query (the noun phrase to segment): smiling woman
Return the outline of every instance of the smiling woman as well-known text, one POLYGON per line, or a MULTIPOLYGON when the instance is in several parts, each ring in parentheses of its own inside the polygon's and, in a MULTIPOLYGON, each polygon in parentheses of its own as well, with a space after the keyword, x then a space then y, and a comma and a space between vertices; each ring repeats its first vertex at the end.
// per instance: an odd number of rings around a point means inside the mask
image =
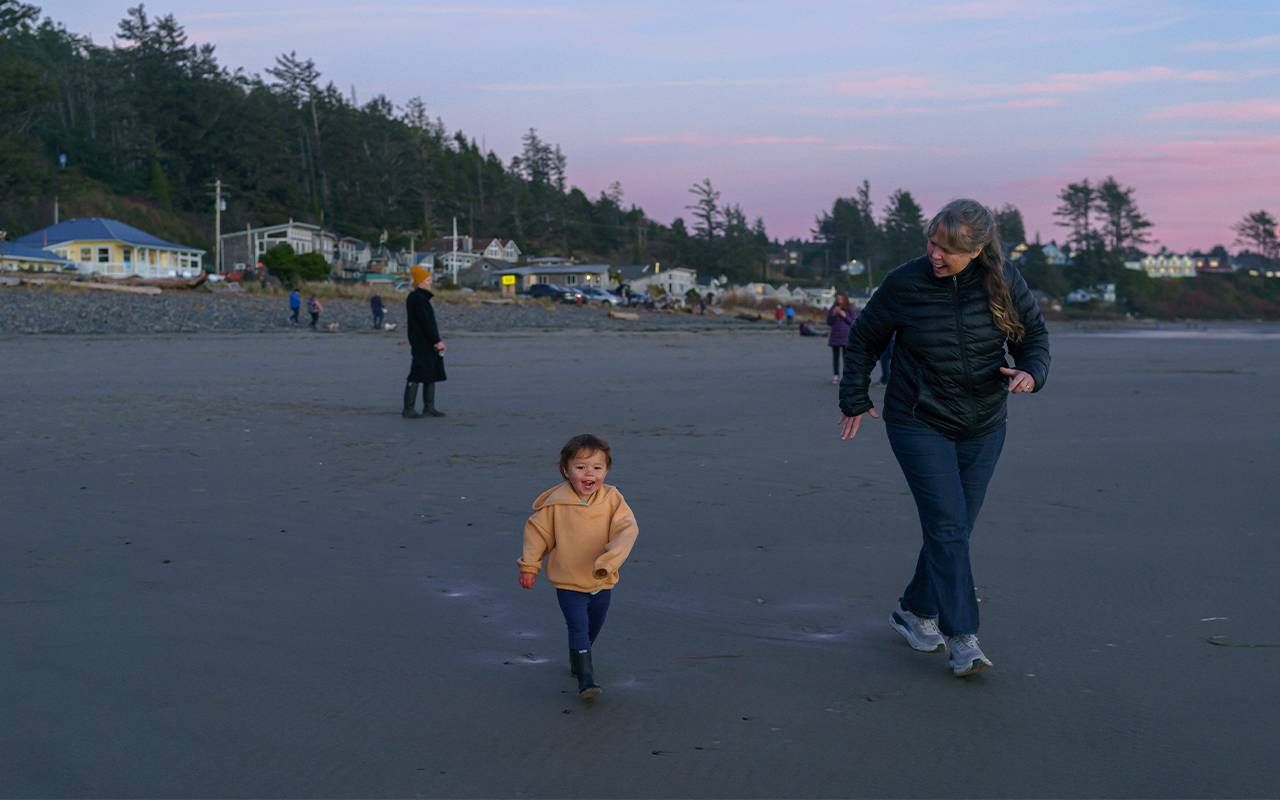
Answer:
POLYGON ((1048 336, 1038 307, 1017 270, 1003 262, 993 213, 974 200, 956 200, 944 207, 928 225, 926 255, 904 264, 889 275, 858 318, 845 349, 845 373, 840 387, 841 439, 854 439, 865 413, 878 416, 868 395, 869 374, 878 356, 894 337, 893 361, 884 403, 888 438, 916 502, 924 540, 912 577, 889 621, 915 651, 932 652, 947 649, 952 673, 963 678, 993 666, 978 644, 978 608, 969 557, 969 539, 1004 444, 1007 394, 1033 392, 1045 384, 1049 363, 1048 336))

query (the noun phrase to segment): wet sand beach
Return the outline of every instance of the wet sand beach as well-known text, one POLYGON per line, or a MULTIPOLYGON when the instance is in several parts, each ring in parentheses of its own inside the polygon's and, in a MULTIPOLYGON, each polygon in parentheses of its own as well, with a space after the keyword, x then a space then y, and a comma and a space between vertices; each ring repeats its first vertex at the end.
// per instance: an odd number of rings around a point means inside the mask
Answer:
POLYGON ((912 653, 886 623, 920 546, 917 515, 880 423, 870 420, 854 443, 840 443, 825 340, 729 327, 722 332, 515 331, 449 335, 448 380, 438 391, 446 419, 401 420, 398 409, 408 355, 398 335, 10 336, 0 344, 0 797, 1277 797, 1274 720, 1280 709, 1279 541, 1275 538, 1280 340, 1269 327, 1174 336, 1056 334, 1050 383, 1039 395, 1012 397, 1009 437, 973 542, 984 646, 996 669, 964 682, 948 675, 944 656, 912 653), (602 700, 584 707, 568 672, 563 624, 550 585, 516 586, 521 527, 534 495, 555 482, 558 447, 584 430, 611 440, 616 483, 635 510, 642 531, 594 653, 602 700))

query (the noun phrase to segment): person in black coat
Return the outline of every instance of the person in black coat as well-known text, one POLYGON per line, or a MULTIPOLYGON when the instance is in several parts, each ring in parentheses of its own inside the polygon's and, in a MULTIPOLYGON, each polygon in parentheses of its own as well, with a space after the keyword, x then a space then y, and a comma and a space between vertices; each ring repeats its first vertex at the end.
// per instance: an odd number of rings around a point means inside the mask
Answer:
POLYGON ((978 605, 970 561, 969 540, 1004 443, 1008 394, 1037 392, 1045 385, 1050 361, 1048 335, 1039 307, 1018 270, 1004 262, 992 212, 974 200, 956 200, 946 205, 928 225, 926 255, 898 267, 883 282, 856 321, 845 350, 845 371, 840 385, 841 439, 853 440, 866 413, 878 417, 868 394, 869 378, 879 354, 894 337, 891 376, 883 404, 888 440, 915 499, 924 539, 913 576, 890 619, 891 624, 917 652, 948 651, 950 671, 961 678, 992 666, 978 644, 978 605))
POLYGON ((431 302, 431 272, 423 266, 414 266, 411 271, 415 287, 409 294, 406 300, 407 333, 412 355, 412 362, 405 389, 402 415, 406 418, 433 417, 444 417, 444 413, 435 409, 435 384, 447 380, 443 358, 446 346, 440 336, 431 302), (425 384, 423 413, 416 412, 416 401, 419 384, 425 384))
POLYGON ((384 306, 382 298, 377 294, 373 294, 370 299, 370 303, 374 330, 380 330, 383 328, 384 314, 384 306))

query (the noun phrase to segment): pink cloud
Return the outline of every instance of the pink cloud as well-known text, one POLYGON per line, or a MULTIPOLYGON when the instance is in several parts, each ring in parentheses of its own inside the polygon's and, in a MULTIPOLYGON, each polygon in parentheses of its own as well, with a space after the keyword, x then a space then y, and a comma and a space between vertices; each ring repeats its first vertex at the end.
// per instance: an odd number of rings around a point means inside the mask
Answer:
POLYGON ((1242 51, 1280 47, 1280 35, 1268 35, 1245 40, 1205 41, 1190 43, 1181 49, 1186 52, 1223 52, 1242 51))
POLYGON ((1175 119, 1217 120, 1236 122, 1253 122, 1280 119, 1280 101, 1259 99, 1255 100, 1211 102, 1178 105, 1152 111, 1145 116, 1152 120, 1175 119))
POLYGON ((1061 73, 1053 74, 1042 80, 1009 85, 1004 87, 988 85, 972 89, 969 96, 980 97, 1026 94, 1050 95, 1077 94, 1153 82, 1178 81, 1210 83, 1241 82, 1280 74, 1280 70, 1272 69, 1237 71, 1207 70, 1184 70, 1158 66, 1129 70, 1109 70, 1085 73, 1061 73))
POLYGON ((939 109, 921 106, 888 106, 845 109, 805 108, 796 109, 794 113, 799 116, 827 119, 864 119, 893 118, 925 115, 938 113, 939 109))
POLYGON ((903 145, 895 145, 868 143, 844 143, 834 145, 831 149, 837 152, 911 152, 914 148, 903 145))
POLYGON ((882 77, 851 79, 836 84, 834 90, 837 94, 867 96, 904 95, 917 97, 938 95, 940 90, 930 78, 908 75, 895 75, 882 77))
POLYGON ((1005 110, 1025 110, 1047 108, 1060 106, 1062 102, 1061 98, 1045 97, 996 102, 971 104, 961 106, 961 110, 972 111, 1005 110))
POLYGON ((704 147, 721 146, 801 145, 818 145, 824 142, 823 137, 811 136, 801 136, 795 137, 770 135, 729 137, 721 136, 712 136, 696 133, 685 134, 628 136, 621 139, 622 144, 650 145, 655 144, 675 144, 704 147))
POLYGON ((1014 85, 1011 89, 1013 93, 1080 93, 1102 88, 1129 85, 1145 82, 1174 79, 1178 75, 1177 71, 1164 67, 1154 66, 1135 70, 1112 70, 1087 73, 1063 73, 1051 75, 1044 81, 1014 85))

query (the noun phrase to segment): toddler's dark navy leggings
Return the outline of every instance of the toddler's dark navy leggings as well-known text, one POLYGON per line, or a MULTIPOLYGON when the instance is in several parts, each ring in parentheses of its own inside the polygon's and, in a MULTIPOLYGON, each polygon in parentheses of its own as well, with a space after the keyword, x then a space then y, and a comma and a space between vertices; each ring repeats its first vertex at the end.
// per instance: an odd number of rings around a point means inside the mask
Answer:
POLYGON ((580 651, 589 649, 604 624, 611 600, 611 590, 602 590, 594 594, 556 588, 557 599, 565 619, 568 630, 568 644, 571 649, 580 651))

